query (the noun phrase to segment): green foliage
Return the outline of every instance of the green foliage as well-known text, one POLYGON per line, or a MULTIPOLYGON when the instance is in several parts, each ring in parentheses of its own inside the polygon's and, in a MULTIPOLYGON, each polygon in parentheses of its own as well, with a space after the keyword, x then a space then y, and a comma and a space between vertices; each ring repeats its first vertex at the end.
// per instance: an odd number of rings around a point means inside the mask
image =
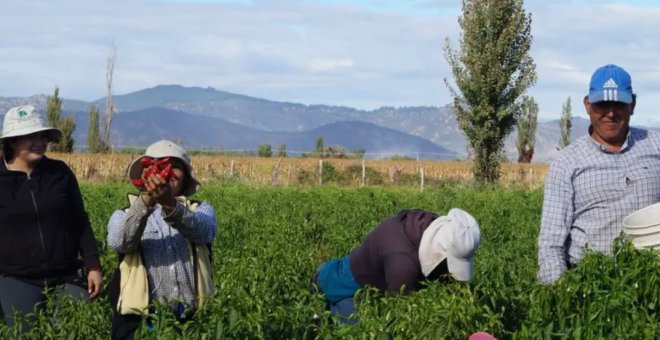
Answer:
MULTIPOLYGON (((322 180, 323 184, 356 185, 360 185, 362 182, 362 165, 351 165, 346 167, 343 171, 338 170, 331 162, 323 161, 322 180)), ((317 185, 319 182, 319 176, 318 169, 314 171, 300 169, 297 173, 297 183, 305 185, 317 185)), ((369 166, 365 167, 366 184, 371 185, 380 185, 384 183, 384 181, 379 172, 369 166)))
POLYGON ((636 250, 631 243, 621 239, 616 239, 613 257, 593 252, 587 254, 576 269, 563 275, 554 286, 537 286, 531 297, 533 302, 529 311, 529 316, 519 333, 522 338, 539 338, 543 336, 557 338, 569 338, 656 339, 660 338, 660 257, 658 252, 636 250))
POLYGON ((566 101, 562 106, 562 115, 559 122, 560 126, 561 133, 559 149, 566 147, 570 144, 570 139, 572 124, 572 117, 570 97, 568 97, 566 101))
POLYGON ((50 150, 60 152, 73 153, 75 141, 72 136, 76 126, 75 120, 70 116, 62 118, 61 113, 62 100, 59 97, 59 88, 55 87, 53 95, 48 97, 47 102, 47 121, 49 126, 56 128, 62 131, 62 138, 60 142, 56 143, 51 143, 49 146, 50 150))
POLYGON ((271 144, 267 143, 263 144, 259 144, 257 152, 257 155, 260 157, 271 157, 273 153, 271 144))
MULTIPOLYGON (((144 339, 435 339, 463 339, 475 331, 487 331, 499 338, 634 338, 651 339, 659 337, 660 259, 657 253, 633 250, 629 245, 616 247, 614 258, 590 253, 577 269, 566 273, 553 287, 536 284, 538 226, 540 222, 542 190, 472 188, 458 185, 429 190, 371 188, 341 189, 332 186, 308 188, 271 188, 222 183, 206 183, 194 198, 209 201, 216 208, 218 232, 213 244, 213 272, 218 291, 207 310, 199 312, 194 321, 180 324, 159 304, 152 316, 153 330, 142 327, 137 335, 144 339), (473 214, 481 226, 481 245, 476 255, 474 280, 470 284, 456 282, 445 285, 430 282, 426 289, 405 296, 381 294, 368 289, 363 290, 358 306, 359 323, 355 326, 343 326, 326 310, 323 296, 308 291, 310 276, 321 263, 348 253, 384 218, 406 208, 423 208, 443 214, 453 207, 459 207, 473 214)), ((38 316, 27 339, 109 339, 111 314, 107 296, 90 303, 63 300, 51 302, 45 312, 38 316)), ((81 188, 93 228, 99 242, 106 284, 117 264, 116 255, 106 247, 106 224, 113 211, 126 205, 126 193, 135 191, 129 183, 95 185, 82 183, 81 188)), ((0 338, 18 338, 17 329, 0 324, 0 338)))
POLYGON ((87 129, 87 151, 93 153, 105 152, 109 151, 108 148, 103 145, 103 141, 101 141, 101 133, 100 129, 101 115, 99 109, 96 105, 92 105, 92 106, 89 110, 89 125, 87 129))
POLYGON ((316 140, 314 152, 316 154, 320 157, 323 153, 324 149, 324 141, 322 136, 319 136, 317 140, 316 140))
POLYGON ((277 151, 277 157, 287 157, 287 155, 286 144, 280 144, 277 151))
POLYGON ((398 161, 406 160, 407 161, 415 161, 418 159, 415 157, 403 155, 394 155, 392 156, 391 156, 387 159, 398 161))
MULTIPOLYGON (((322 184, 334 184, 338 183, 341 174, 332 163, 327 161, 323 161, 322 166, 322 184)), ((315 170, 308 170, 300 169, 297 174, 297 181, 299 184, 310 185, 314 185, 319 183, 319 172, 318 168, 315 170)))
POLYGON ((517 148, 519 156, 518 161, 520 163, 530 163, 533 157, 536 131, 537 126, 538 106, 533 97, 527 96, 523 96, 522 103, 520 107, 521 111, 517 124, 517 130, 518 134, 517 139, 517 148))
MULTIPOLYGON (((362 182, 362 165, 350 165, 344 169, 341 173, 339 177, 339 183, 343 185, 360 185, 362 182)), ((384 183, 384 181, 379 172, 369 166, 365 166, 365 185, 380 185, 384 183)))
POLYGON ((365 149, 360 148, 352 151, 352 156, 350 157, 360 159, 364 158, 366 151, 365 149))
POLYGON ((321 157, 324 158, 348 158, 349 156, 349 151, 344 147, 340 145, 330 145, 324 149, 321 157))
POLYGON ((465 134, 474 153, 474 176, 478 183, 493 183, 499 179, 500 157, 504 139, 512 130, 516 123, 518 110, 516 101, 536 80, 535 65, 529 53, 532 41, 531 30, 531 16, 523 10, 523 0, 463 0, 463 15, 458 19, 462 31, 459 51, 452 50, 448 38, 445 48, 445 57, 451 69, 457 89, 453 88, 447 79, 444 79, 454 99, 454 110, 460 127, 465 134))

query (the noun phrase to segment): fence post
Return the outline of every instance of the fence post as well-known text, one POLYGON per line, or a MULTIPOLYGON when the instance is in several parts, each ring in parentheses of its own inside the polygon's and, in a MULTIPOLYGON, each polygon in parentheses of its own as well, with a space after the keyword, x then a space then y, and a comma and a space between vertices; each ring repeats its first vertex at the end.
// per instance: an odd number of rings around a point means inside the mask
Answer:
POLYGON ((278 182, 278 171, 282 157, 280 157, 277 162, 273 170, 271 177, 271 182, 272 186, 277 186, 278 182))
POLYGON ((363 188, 366 184, 366 169, 365 160, 363 157, 362 162, 362 174, 361 185, 363 188))
POLYGON ((233 160, 231 160, 230 165, 230 177, 234 177, 235 171, 235 161, 233 160))
POLYGON ((290 163, 288 166, 287 174, 287 178, 288 184, 291 184, 293 182, 292 177, 292 167, 290 163))
POLYGON ((420 167, 420 191, 423 191, 424 189, 425 176, 424 175, 424 168, 422 167, 420 167))
POLYGON ((321 159, 319 159, 319 185, 323 185, 323 160, 321 159))

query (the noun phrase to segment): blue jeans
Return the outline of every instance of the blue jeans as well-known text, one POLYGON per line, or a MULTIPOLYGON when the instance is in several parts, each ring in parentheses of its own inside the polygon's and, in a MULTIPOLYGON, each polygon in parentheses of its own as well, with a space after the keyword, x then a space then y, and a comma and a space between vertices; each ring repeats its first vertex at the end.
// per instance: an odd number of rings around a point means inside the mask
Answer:
POLYGON ((329 310, 340 317, 341 322, 353 324, 357 320, 349 320, 348 317, 355 312, 355 306, 353 298, 356 291, 361 288, 355 279, 350 269, 350 255, 341 258, 328 261, 319 267, 317 281, 320 289, 323 293, 328 305, 329 310))
POLYGON ((356 324, 358 320, 355 318, 350 318, 351 315, 355 313, 356 310, 353 297, 349 298, 346 298, 335 303, 330 305, 330 312, 338 316, 341 323, 344 324, 348 324, 352 325, 356 324))
MULTIPOLYGON (((40 311, 45 308, 46 296, 44 292, 44 288, 23 282, 10 276, 0 275, 0 318, 4 318, 4 322, 9 326, 15 325, 14 316, 14 312, 19 312, 23 314, 33 313, 36 311, 40 311)), ((85 289, 69 283, 65 283, 56 287, 55 293, 58 297, 69 296, 77 300, 84 300, 88 299, 88 294, 85 289)), ((24 321, 21 326, 23 332, 28 331, 28 325, 24 321)), ((32 314, 27 317, 28 320, 35 320, 36 316, 32 314)))

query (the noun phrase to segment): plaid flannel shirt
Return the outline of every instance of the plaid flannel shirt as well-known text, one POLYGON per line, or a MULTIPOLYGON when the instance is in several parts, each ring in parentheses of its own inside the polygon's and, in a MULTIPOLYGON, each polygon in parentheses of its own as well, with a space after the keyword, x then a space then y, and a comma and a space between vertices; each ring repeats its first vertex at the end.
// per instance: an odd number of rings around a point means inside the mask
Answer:
POLYGON ((636 210, 660 201, 660 133, 630 127, 626 141, 619 152, 614 154, 587 135, 580 138, 563 150, 549 168, 545 181, 543 208, 539 240, 538 262, 539 266, 538 279, 544 283, 554 283, 566 269, 568 264, 577 264, 584 254, 585 245, 593 250, 607 254, 612 254, 612 241, 621 234, 623 218, 636 210))

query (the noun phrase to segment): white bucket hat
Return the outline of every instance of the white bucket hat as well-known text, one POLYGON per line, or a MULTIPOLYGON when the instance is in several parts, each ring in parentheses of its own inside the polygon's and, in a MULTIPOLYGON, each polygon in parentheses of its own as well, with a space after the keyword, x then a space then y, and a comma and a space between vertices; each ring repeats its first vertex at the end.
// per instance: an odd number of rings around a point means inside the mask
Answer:
POLYGON ((150 145, 146 150, 144 155, 132 161, 129 167, 129 176, 131 180, 141 178, 143 173, 144 167, 141 161, 142 157, 150 157, 155 159, 169 157, 177 158, 183 162, 186 168, 188 177, 182 189, 182 195, 186 196, 190 196, 196 193, 200 187, 200 183, 196 180, 194 172, 191 165, 190 157, 186 151, 180 146, 168 140, 161 140, 150 145))
POLYGON ((439 217, 432 222, 423 233, 418 253, 423 274, 428 277, 439 264, 446 259, 449 273, 460 281, 470 281, 473 275, 473 259, 480 242, 480 233, 479 226, 475 218, 468 213, 460 209, 454 208, 445 216, 439 217))
POLYGON ((636 248, 649 248, 660 249, 660 202, 635 211, 623 219, 623 231, 632 241, 636 248))
POLYGON ((58 129, 51 127, 45 125, 42 118, 32 105, 25 105, 13 107, 8 110, 4 117, 2 133, 0 139, 23 136, 39 132, 48 131, 49 141, 54 142, 58 142, 62 137, 62 132, 58 129))

